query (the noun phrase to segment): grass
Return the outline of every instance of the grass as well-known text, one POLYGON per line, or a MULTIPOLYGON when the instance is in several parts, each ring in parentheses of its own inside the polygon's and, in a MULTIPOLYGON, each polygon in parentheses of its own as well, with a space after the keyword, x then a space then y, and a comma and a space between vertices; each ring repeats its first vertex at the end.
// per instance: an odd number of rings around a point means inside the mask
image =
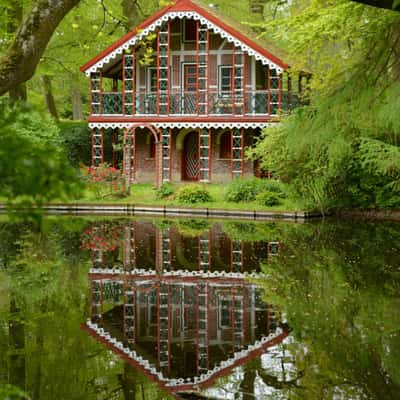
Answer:
MULTIPOLYGON (((136 184, 131 187, 131 192, 129 196, 125 197, 117 197, 107 196, 101 199, 97 198, 93 192, 86 190, 81 198, 72 200, 73 203, 102 203, 106 204, 113 203, 117 204, 126 203, 138 205, 171 206, 177 207, 196 208, 224 209, 233 210, 280 211, 303 211, 307 210, 307 206, 300 200, 289 197, 282 200, 281 204, 271 207, 263 206, 254 201, 248 202, 229 202, 224 199, 224 195, 227 185, 221 184, 204 184, 210 193, 213 200, 212 202, 208 202, 190 205, 184 204, 177 201, 173 195, 167 198, 161 199, 157 198, 156 189, 150 184, 136 184)), ((174 184, 173 186, 175 190, 183 184, 174 184)))

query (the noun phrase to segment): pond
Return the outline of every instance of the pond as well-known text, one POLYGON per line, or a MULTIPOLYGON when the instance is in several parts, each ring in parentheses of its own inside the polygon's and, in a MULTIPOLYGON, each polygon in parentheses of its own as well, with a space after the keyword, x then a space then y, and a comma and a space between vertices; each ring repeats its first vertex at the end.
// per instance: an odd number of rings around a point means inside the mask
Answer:
POLYGON ((231 221, 143 219, 65 218, 45 218, 41 227, 26 223, 0 222, 0 398, 24 399, 22 391, 33 400, 79 399, 399 399, 400 392, 400 224, 386 223, 324 221, 306 224, 231 221))

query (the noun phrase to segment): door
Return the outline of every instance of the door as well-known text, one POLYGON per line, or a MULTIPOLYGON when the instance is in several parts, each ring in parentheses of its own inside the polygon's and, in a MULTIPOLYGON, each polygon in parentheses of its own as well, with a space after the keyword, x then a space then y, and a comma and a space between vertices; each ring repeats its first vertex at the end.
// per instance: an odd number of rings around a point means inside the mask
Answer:
POLYGON ((196 104, 197 80, 197 69, 196 64, 184 64, 184 74, 183 79, 184 83, 183 88, 184 88, 183 99, 183 106, 184 114, 195 114, 197 109, 196 104))
POLYGON ((184 140, 183 164, 183 180, 196 181, 199 179, 199 153, 198 132, 192 132, 187 134, 184 140))

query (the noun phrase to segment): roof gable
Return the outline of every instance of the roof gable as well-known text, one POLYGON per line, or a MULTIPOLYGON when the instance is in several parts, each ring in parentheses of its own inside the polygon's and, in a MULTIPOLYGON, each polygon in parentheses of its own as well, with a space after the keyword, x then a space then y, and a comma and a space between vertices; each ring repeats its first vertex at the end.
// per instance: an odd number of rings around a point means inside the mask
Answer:
POLYGON ((204 8, 190 0, 179 0, 172 5, 166 7, 151 16, 132 31, 128 33, 115 43, 80 68, 87 75, 93 72, 96 72, 127 49, 134 45, 162 25, 163 22, 177 18, 182 19, 184 18, 198 20, 202 24, 206 25, 210 30, 224 38, 229 42, 240 48, 244 52, 258 60, 264 65, 268 65, 279 72, 289 67, 282 59, 275 55, 243 33, 224 22, 220 17, 210 12, 204 8))

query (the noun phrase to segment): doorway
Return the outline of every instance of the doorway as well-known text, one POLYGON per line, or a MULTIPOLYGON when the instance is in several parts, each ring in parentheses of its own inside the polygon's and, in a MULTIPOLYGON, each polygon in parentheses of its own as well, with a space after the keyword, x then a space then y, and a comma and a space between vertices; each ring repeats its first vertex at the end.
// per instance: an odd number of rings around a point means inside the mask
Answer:
POLYGON ((199 143, 198 132, 193 131, 187 134, 184 139, 183 160, 182 164, 183 168, 182 179, 188 181, 195 181, 199 180, 199 143))

